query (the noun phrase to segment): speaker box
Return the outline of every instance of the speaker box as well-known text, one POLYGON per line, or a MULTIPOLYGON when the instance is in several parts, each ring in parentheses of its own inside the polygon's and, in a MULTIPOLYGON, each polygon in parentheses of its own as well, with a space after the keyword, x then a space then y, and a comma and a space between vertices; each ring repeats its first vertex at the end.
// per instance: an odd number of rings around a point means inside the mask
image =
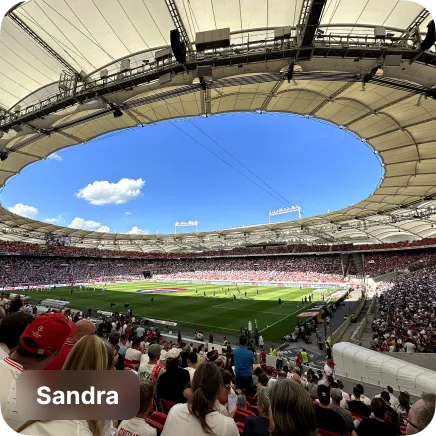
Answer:
POLYGON ((170 38, 171 46, 173 53, 177 61, 178 62, 182 64, 186 63, 186 48, 185 43, 180 40, 180 32, 176 29, 170 31, 170 38))
POLYGON ((153 275, 151 271, 143 271, 143 275, 145 279, 152 278, 153 275))

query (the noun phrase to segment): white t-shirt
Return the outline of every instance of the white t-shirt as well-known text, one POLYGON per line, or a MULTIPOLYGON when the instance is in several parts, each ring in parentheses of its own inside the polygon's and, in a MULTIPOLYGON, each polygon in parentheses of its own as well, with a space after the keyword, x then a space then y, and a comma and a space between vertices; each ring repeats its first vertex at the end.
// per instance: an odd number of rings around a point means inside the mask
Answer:
POLYGON ((324 369, 323 367, 324 371, 324 372, 326 376, 329 376, 333 374, 333 371, 331 367, 327 364, 325 364, 324 369))
MULTIPOLYGON (((21 432, 19 433, 29 436, 56 436, 60 435, 65 436, 93 436, 89 428, 87 421, 71 420, 52 420, 54 421, 38 422, 32 424, 21 432)), ((111 432, 111 421, 104 421, 103 430, 102 428, 101 436, 110 436, 111 432)))
POLYGON ((3 343, 1 343, 0 346, 0 360, 1 360, 9 356, 9 349, 7 345, 3 343))
POLYGON ((116 436, 157 436, 157 430, 149 425, 144 419, 138 417, 134 417, 134 418, 130 420, 126 420, 122 421, 118 427, 118 432, 117 430, 116 436))
POLYGON ((280 350, 278 350, 276 354, 277 360, 282 360, 283 358, 283 352, 280 350))
POLYGON ((141 359, 142 355, 141 351, 136 349, 130 348, 128 348, 125 355, 125 359, 127 360, 134 361, 138 361, 138 363, 141 359))
POLYGON ((407 353, 414 353, 415 351, 416 346, 412 343, 410 342, 406 342, 404 345, 404 346, 406 349, 407 353))
POLYGON ((22 366, 9 358, 7 357, 0 361, 0 397, 1 411, 4 421, 13 429, 15 429, 22 425, 26 420, 20 416, 16 409, 16 381, 19 376, 24 370, 22 366))
MULTIPOLYGON (((172 407, 169 413, 161 436, 173 436, 179 434, 193 436, 210 436, 202 428, 199 420, 192 414, 190 412, 187 404, 177 404, 172 407)), ((224 436, 239 436, 239 432, 235 422, 232 418, 224 416, 217 411, 209 413, 206 417, 206 421, 215 435, 224 436)))
POLYGON ((188 367, 184 368, 189 372, 190 376, 190 378, 191 382, 192 382, 194 374, 196 369, 194 368, 188 367))

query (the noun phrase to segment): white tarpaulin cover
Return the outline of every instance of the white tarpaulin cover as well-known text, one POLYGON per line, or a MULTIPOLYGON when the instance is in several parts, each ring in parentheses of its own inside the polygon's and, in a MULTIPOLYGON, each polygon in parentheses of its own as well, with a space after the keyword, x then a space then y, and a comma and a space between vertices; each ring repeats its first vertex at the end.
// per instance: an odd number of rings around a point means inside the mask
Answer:
POLYGON ((333 358, 336 365, 335 370, 336 375, 379 386, 383 388, 387 386, 392 386, 394 390, 402 391, 406 391, 413 395, 420 396, 425 392, 436 393, 436 372, 404 361, 388 355, 361 347, 348 342, 341 342, 333 345, 333 358))

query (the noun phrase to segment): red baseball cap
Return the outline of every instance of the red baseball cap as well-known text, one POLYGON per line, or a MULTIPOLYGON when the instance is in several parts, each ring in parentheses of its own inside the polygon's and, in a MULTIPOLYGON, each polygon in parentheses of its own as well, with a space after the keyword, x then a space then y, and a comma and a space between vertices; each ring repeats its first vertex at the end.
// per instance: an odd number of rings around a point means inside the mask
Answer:
POLYGON ((60 349, 67 338, 73 336, 77 330, 77 326, 72 327, 72 322, 67 320, 63 314, 45 314, 38 317, 31 323, 27 326, 20 338, 20 344, 23 349, 31 353, 49 356, 53 354, 53 351, 60 349), (37 347, 28 346, 26 339, 31 339, 36 343, 37 347))

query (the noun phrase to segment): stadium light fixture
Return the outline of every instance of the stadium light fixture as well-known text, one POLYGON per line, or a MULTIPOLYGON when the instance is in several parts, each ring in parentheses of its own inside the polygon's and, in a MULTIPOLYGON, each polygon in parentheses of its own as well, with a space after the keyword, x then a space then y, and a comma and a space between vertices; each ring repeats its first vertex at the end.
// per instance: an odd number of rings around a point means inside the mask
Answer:
POLYGON ((271 222, 271 217, 274 216, 291 213, 294 212, 298 212, 298 219, 301 219, 301 210, 300 206, 296 205, 296 206, 289 207, 277 209, 278 210, 269 211, 269 222, 271 222))
POLYGON ((196 220, 189 220, 191 221, 187 221, 177 222, 175 224, 175 228, 174 232, 176 235, 177 231, 177 228, 180 227, 196 227, 196 232, 198 232, 198 221, 196 220))

